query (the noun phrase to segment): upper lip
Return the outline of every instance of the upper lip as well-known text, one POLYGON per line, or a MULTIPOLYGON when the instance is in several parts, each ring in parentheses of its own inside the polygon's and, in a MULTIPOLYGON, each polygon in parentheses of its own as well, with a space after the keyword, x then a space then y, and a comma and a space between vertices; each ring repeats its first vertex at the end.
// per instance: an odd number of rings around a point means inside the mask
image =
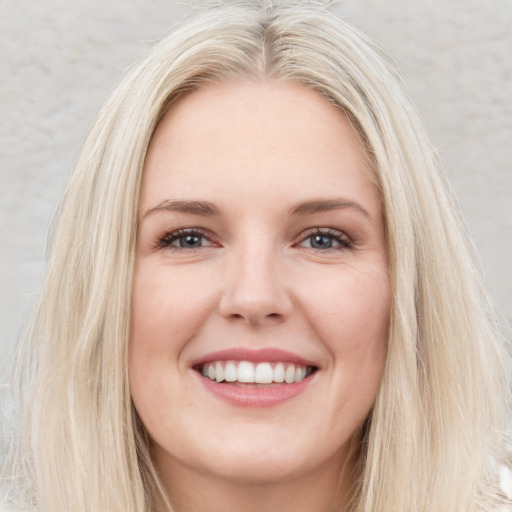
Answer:
POLYGON ((224 360, 243 361, 247 361, 255 363, 264 362, 284 362, 293 363, 299 365, 316 367, 315 362, 308 360, 293 353, 281 349, 275 348, 250 349, 242 347, 237 347, 213 352, 193 360, 191 366, 200 366, 211 362, 224 360))

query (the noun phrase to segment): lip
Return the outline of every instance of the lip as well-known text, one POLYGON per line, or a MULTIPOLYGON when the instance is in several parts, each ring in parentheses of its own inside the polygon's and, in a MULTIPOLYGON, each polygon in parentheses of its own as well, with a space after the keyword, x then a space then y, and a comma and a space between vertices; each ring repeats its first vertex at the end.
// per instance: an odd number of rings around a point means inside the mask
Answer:
POLYGON ((245 407, 260 408, 277 406, 297 396, 306 390, 314 380, 317 372, 314 372, 299 382, 290 384, 280 384, 276 383, 261 387, 245 386, 215 382, 201 375, 197 368, 205 364, 215 361, 248 361, 253 363, 266 362, 285 362, 318 368, 318 364, 290 352, 274 348, 252 349, 238 347, 231 349, 227 349, 210 353, 195 360, 191 364, 191 368, 205 390, 221 400, 237 407, 245 407))
POLYGON ((217 398, 232 405, 239 407, 246 407, 259 408, 277 406, 297 396, 306 390, 313 381, 316 375, 316 372, 308 376, 298 383, 288 384, 273 384, 263 387, 241 386, 230 384, 216 382, 204 377, 199 372, 193 371, 206 390, 217 398))
POLYGON ((240 361, 247 361, 255 363, 264 362, 284 362, 293 363, 298 365, 319 367, 317 363, 303 358, 290 352, 275 348, 249 349, 240 347, 213 352, 199 358, 191 362, 191 366, 194 367, 215 361, 227 360, 240 361))

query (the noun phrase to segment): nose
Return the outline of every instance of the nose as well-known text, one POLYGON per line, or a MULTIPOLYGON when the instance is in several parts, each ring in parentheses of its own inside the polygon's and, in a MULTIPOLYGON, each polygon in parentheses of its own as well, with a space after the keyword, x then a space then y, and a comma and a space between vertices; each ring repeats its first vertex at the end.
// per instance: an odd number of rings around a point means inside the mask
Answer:
POLYGON ((284 282, 284 277, 278 256, 270 250, 254 249, 247 248, 242 254, 237 254, 230 263, 227 273, 222 296, 219 307, 222 316, 231 320, 242 321, 252 326, 278 324, 286 320, 290 315, 293 309, 292 297, 284 282))

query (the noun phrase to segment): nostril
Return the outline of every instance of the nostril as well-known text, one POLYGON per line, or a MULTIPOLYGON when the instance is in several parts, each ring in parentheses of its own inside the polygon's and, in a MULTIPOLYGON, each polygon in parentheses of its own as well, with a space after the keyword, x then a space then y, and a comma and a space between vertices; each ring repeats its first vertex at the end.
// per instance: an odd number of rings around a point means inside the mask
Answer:
POLYGON ((283 320, 288 316, 292 309, 291 299, 286 291, 277 286, 273 287, 254 282, 241 279, 230 285, 227 285, 219 305, 219 310, 222 316, 235 321, 243 319, 253 326, 262 322, 268 322, 275 323, 283 320))

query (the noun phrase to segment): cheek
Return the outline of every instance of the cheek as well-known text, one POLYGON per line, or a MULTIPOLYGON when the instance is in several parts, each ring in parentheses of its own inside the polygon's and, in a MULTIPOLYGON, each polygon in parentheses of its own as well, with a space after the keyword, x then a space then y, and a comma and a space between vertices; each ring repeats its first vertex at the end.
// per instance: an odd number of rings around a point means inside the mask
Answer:
POLYGON ((348 268, 336 275, 310 286, 303 309, 315 331, 316 336, 329 351, 331 364, 335 371, 336 387, 347 390, 347 394, 351 394, 371 405, 380 384, 386 357, 389 325, 390 299, 390 287, 387 273, 383 265, 363 270, 348 268))
POLYGON ((364 348, 365 344, 386 343, 387 337, 390 307, 390 286, 387 271, 383 268, 360 269, 347 267, 336 273, 332 273, 307 284, 301 294, 303 298, 303 314, 308 317, 310 323, 324 333, 322 337, 332 349, 346 347, 348 351, 357 351, 364 348))
POLYGON ((168 267, 145 265, 141 265, 135 269, 132 297, 132 313, 129 350, 129 379, 132 396, 136 405, 143 407, 147 403, 154 403, 161 399, 164 403, 168 398, 162 390, 176 389, 180 382, 180 378, 187 369, 180 356, 188 341, 194 337, 203 325, 204 319, 209 313, 211 303, 205 295, 204 286, 200 279, 182 272, 171 272, 168 267))
POLYGON ((132 297, 132 315, 129 348, 129 383, 132 398, 139 415, 150 435, 155 438, 168 421, 172 423, 172 415, 161 413, 168 410, 169 403, 173 403, 175 408, 179 409, 187 406, 183 377, 188 369, 181 357, 184 348, 202 327, 205 318, 209 313, 212 301, 207 297, 202 276, 195 276, 182 270, 178 272, 164 265, 141 264, 135 269, 132 297))
POLYGON ((205 289, 204 280, 200 274, 181 271, 177 272, 165 267, 141 266, 135 270, 132 301, 131 351, 158 353, 162 356, 176 354, 197 331, 204 322, 211 309, 213 290, 205 289))

